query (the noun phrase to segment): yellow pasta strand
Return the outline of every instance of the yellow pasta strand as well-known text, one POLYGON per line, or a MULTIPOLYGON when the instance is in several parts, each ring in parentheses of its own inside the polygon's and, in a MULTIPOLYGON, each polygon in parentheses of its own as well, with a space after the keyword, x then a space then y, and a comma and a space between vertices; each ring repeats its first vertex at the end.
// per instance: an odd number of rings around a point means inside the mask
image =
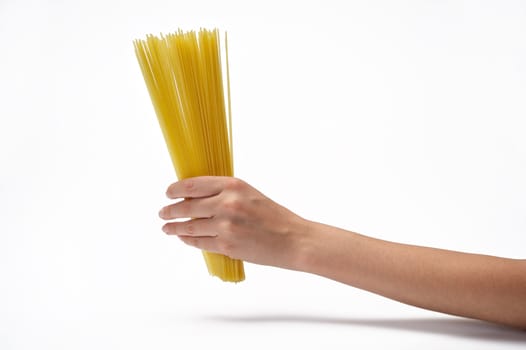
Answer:
MULTIPOLYGON (((136 55, 160 125, 178 179, 204 175, 233 176, 233 153, 227 39, 225 32, 226 84, 223 80, 222 73, 220 38, 218 29, 209 30, 201 28, 200 32, 179 30, 175 33, 157 36, 147 34, 146 39, 138 39, 134 41, 136 55), (224 84, 227 90, 226 107, 225 102, 224 84)), ((243 262, 218 254, 202 251, 209 273, 220 278, 224 281, 239 282, 245 279, 243 262)))

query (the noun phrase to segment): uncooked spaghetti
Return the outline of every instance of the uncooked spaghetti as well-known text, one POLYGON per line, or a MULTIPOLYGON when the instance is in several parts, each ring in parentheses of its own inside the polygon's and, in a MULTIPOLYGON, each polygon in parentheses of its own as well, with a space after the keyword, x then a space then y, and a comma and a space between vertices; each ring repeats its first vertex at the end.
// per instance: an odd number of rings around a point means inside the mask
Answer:
MULTIPOLYGON (((231 118, 227 39, 225 32, 225 65, 222 66, 219 30, 202 29, 197 32, 180 30, 175 33, 159 36, 147 35, 145 40, 134 40, 135 51, 174 167, 179 179, 205 175, 233 176, 232 122, 231 118), (223 79, 223 70, 226 74, 226 83, 223 79)), ((243 262, 219 254, 202 251, 210 274, 218 277, 225 281, 239 282, 245 279, 243 262)))

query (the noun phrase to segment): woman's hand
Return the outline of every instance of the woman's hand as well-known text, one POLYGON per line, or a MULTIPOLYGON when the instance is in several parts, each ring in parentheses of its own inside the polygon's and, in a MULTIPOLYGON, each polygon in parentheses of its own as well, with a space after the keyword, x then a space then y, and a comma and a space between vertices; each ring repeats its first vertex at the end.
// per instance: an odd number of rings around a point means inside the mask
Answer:
POLYGON ((302 232, 308 223, 287 209, 277 204, 243 181, 232 177, 203 176, 183 180, 170 185, 167 191, 168 198, 178 201, 161 209, 159 215, 164 220, 178 220, 166 223, 163 227, 164 232, 171 235, 176 235, 187 244, 206 251, 218 253, 237 259, 260 264, 296 269, 302 232), (189 219, 183 221, 177 219, 189 219))

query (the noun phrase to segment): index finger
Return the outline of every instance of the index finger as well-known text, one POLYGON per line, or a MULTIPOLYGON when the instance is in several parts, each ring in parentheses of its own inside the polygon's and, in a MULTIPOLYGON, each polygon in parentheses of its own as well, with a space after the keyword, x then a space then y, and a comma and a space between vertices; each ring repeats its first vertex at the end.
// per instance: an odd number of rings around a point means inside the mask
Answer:
POLYGON ((229 177, 217 176, 201 176, 197 177, 194 177, 181 180, 170 185, 166 192, 167 197, 171 199, 188 198, 200 198, 213 196, 219 194, 223 189, 229 177))

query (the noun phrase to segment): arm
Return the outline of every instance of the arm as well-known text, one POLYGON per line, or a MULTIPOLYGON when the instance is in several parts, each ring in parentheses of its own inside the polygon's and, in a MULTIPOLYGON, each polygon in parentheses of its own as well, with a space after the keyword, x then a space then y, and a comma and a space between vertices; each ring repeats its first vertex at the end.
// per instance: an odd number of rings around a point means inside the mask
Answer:
POLYGON ((195 218, 184 222, 169 222, 162 229, 167 233, 176 235, 187 244, 198 248, 254 263, 281 267, 316 274, 408 304, 440 312, 505 324, 526 329, 526 260, 517 260, 388 242, 330 226, 303 219, 268 198, 241 180, 224 177, 200 177, 180 181, 170 186, 167 192, 168 198, 183 199, 162 209, 159 215, 164 219, 195 218))

